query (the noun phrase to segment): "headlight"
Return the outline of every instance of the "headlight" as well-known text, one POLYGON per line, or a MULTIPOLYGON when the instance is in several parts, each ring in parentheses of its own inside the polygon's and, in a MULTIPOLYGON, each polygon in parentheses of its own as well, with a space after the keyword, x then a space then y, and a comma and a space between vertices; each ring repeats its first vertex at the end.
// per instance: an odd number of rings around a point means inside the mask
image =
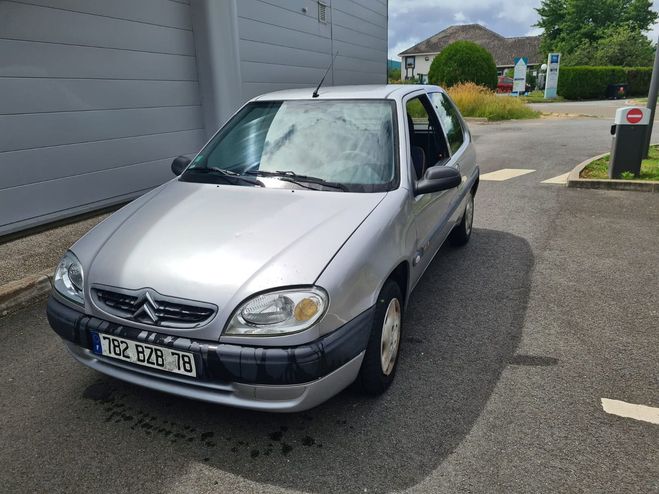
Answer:
POLYGON ((328 306, 328 296, 323 290, 316 287, 311 288, 284 290, 261 294, 248 300, 233 315, 225 334, 230 335, 261 336, 274 336, 294 333, 307 329, 320 319, 328 306))
POLYGON ((73 253, 68 251, 64 256, 57 267, 54 278, 54 287, 57 292, 67 298, 79 304, 84 304, 83 287, 84 281, 83 270, 81 264, 73 253))

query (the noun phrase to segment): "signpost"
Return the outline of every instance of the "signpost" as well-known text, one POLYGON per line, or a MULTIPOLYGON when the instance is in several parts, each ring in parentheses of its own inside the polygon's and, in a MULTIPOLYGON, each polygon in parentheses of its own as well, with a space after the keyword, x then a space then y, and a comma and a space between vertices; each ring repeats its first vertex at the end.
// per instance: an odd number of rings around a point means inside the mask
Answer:
POLYGON ((629 110, 626 116, 626 119, 628 123, 633 124, 638 124, 643 119, 644 115, 643 111, 639 108, 635 108, 630 110, 629 110))
POLYGON ((513 85, 512 91, 514 95, 522 94, 526 92, 526 78, 527 74, 528 58, 524 57, 523 58, 517 57, 514 60, 515 66, 514 68, 513 85))
POLYGON ((550 53, 548 57, 546 82, 544 99, 551 99, 556 98, 557 94, 558 79, 561 54, 559 53, 550 53))
POLYGON ((620 179, 623 173, 628 172, 638 177, 645 150, 643 145, 645 141, 651 117, 651 112, 648 108, 636 107, 625 107, 617 109, 614 124, 612 128, 613 138, 609 166, 609 178, 620 179))

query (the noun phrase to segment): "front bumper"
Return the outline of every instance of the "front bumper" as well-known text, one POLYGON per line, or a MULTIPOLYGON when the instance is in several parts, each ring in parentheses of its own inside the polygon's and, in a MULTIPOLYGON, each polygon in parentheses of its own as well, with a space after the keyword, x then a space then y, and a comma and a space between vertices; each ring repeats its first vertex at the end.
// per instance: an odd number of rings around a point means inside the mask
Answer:
POLYGON ((311 408, 326 400, 350 384, 357 376, 368 340, 374 313, 374 309, 369 309, 337 330, 313 342, 295 347, 273 347, 243 346, 175 337, 116 324, 84 314, 67 306, 52 296, 48 300, 47 314, 50 325, 66 343, 73 356, 83 364, 116 378, 161 391, 200 400, 252 409, 275 411, 297 411, 311 408), (198 378, 189 378, 97 355, 92 352, 91 331, 103 333, 192 353, 198 370, 198 378))

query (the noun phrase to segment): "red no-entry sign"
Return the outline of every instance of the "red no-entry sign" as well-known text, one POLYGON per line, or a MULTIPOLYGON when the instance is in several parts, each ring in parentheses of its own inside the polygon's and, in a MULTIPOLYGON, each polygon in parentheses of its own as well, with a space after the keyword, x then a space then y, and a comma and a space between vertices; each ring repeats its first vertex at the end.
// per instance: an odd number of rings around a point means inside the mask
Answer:
POLYGON ((640 122, 643 118, 643 111, 637 108, 634 108, 629 111, 626 116, 627 121, 631 124, 636 124, 640 122))

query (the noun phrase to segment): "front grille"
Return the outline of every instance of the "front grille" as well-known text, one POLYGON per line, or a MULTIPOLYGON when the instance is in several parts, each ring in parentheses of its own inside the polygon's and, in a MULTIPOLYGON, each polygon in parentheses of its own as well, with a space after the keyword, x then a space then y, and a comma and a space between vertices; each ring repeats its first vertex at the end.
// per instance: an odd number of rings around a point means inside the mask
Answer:
POLYGON ((191 301, 162 295, 152 289, 132 290, 100 288, 92 288, 96 303, 104 311, 121 318, 145 324, 156 326, 178 328, 192 328, 200 326, 208 322, 216 312, 216 307, 211 304, 191 301))

